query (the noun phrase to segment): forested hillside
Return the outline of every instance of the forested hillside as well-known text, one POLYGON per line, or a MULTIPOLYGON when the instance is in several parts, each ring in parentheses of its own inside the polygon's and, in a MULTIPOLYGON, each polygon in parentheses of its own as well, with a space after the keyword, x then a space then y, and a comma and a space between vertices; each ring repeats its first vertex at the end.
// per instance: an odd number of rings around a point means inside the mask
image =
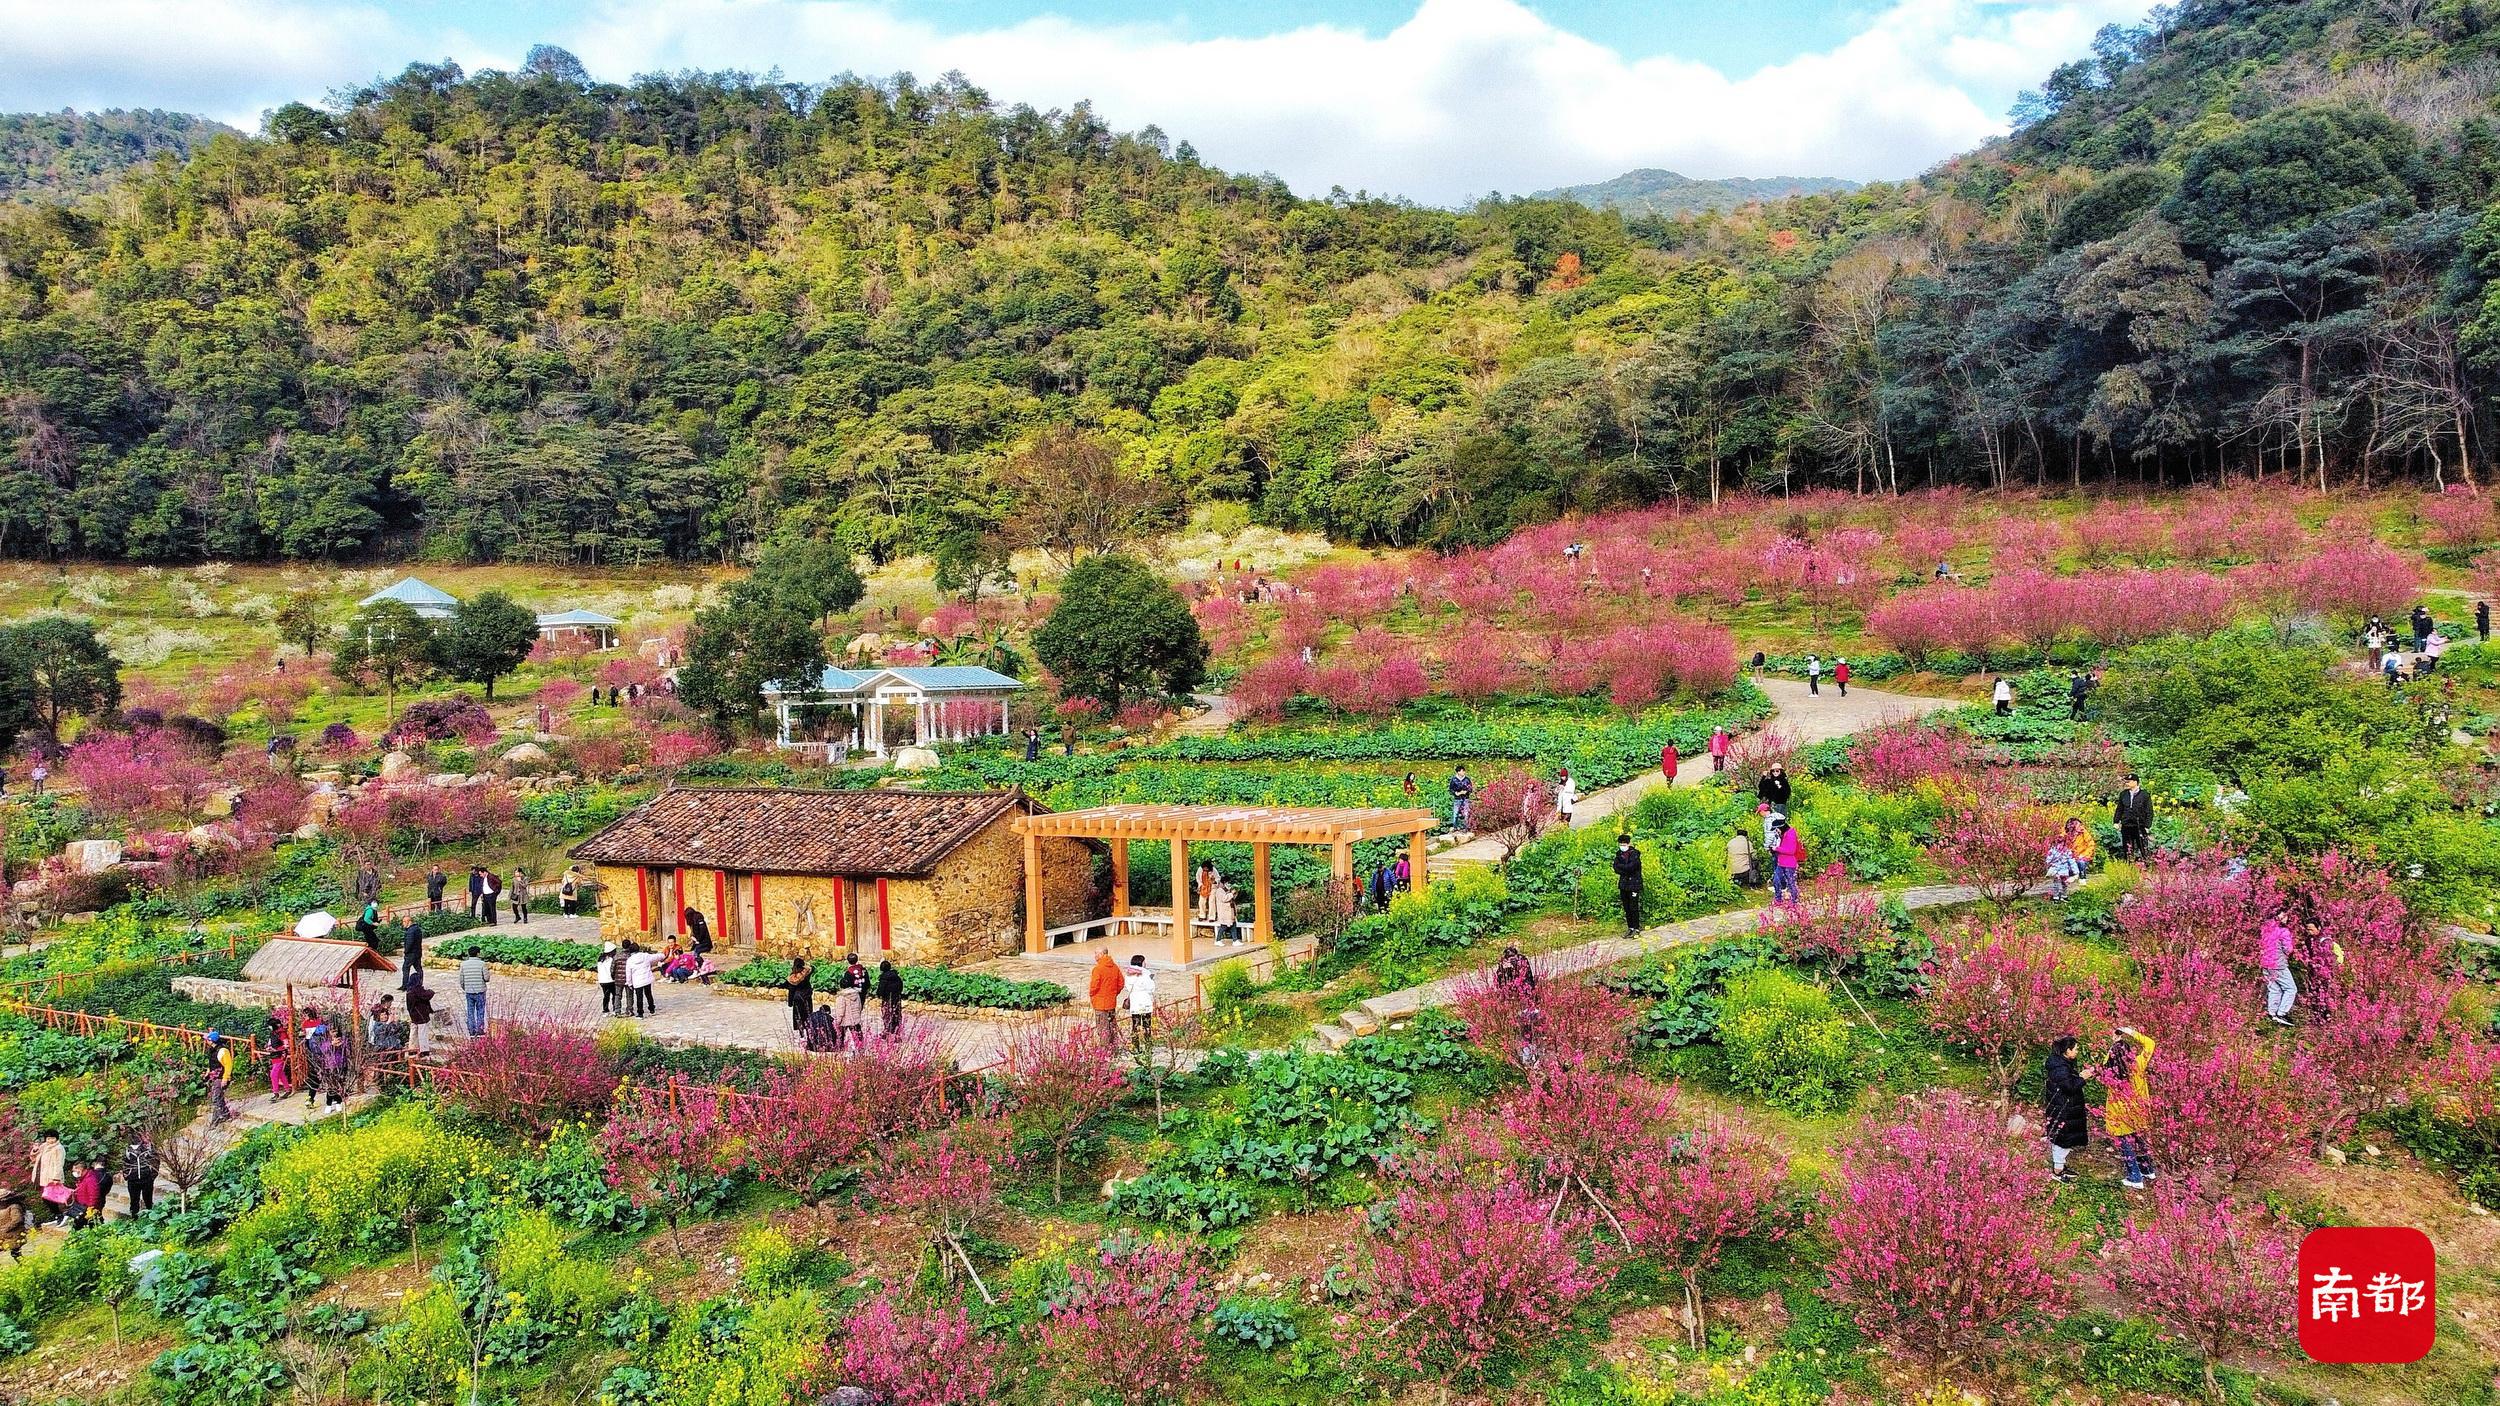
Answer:
POLYGON ((60 199, 99 192, 125 170, 163 154, 182 158, 213 135, 233 131, 220 123, 190 114, 146 109, 95 112, 0 113, 0 202, 60 199))
POLYGON ((1712 180, 1696 179, 1671 171, 1644 168, 1598 182, 1539 192, 1537 198, 1567 199, 1598 208, 1618 211, 1630 217, 1647 216, 1676 217, 1730 209, 1752 202, 1774 200, 1801 195, 1845 193, 1856 188, 1855 182, 1827 177, 1740 177, 1712 180))
POLYGON ((734 557, 776 530, 830 536, 875 557, 936 550, 960 582, 1025 534, 1066 472, 1153 515, 1235 498, 1267 520, 1363 541, 1473 542, 1566 511, 1762 487, 2184 480, 2257 472, 2328 482, 2480 478, 2500 369, 2500 310, 2482 306, 2500 245, 2494 5, 2386 0, 2205 1, 2115 29, 2028 99, 2017 135, 1911 182, 1670 220, 1525 199, 1450 213, 1365 198, 1298 199, 1276 182, 1214 171, 1156 131, 1116 135, 1090 114, 1002 109, 964 81, 791 85, 712 75, 599 86, 552 51, 509 76, 419 65, 330 109, 284 108, 260 139, 216 139, 175 172, 138 171, 102 200, 0 219, 0 552, 158 559, 399 554, 605 563, 734 557))

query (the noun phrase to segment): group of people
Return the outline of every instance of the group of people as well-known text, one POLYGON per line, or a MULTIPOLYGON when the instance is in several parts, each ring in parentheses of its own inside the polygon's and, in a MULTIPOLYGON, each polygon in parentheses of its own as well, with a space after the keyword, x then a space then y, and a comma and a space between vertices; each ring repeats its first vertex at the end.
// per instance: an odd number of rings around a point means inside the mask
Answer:
MULTIPOLYGON (((1237 889, 1212 862, 1202 861, 1193 874, 1193 912, 1195 922, 1213 926, 1219 945, 1230 946, 1242 942, 1241 905, 1237 889)), ((1385 907, 1389 890, 1382 877, 1383 871, 1374 873, 1366 891, 1376 899, 1375 906, 1385 907)), ((1396 867, 1403 870, 1405 862, 1401 857, 1396 867)))
POLYGON ((1106 949, 1098 952, 1088 979, 1088 1001, 1096 1017, 1098 1031, 1106 1049, 1119 1049, 1119 1016, 1127 1014, 1132 1049, 1150 1050, 1153 1037, 1152 1023, 1156 1000, 1155 980, 1143 954, 1133 954, 1125 968, 1106 949))
MULTIPOLYGON (((2440 631, 2427 605, 2417 603, 2406 618, 2412 646, 2410 653, 2402 647, 2403 638, 2379 616, 2371 616, 2362 630, 2362 644, 2367 652, 2370 669, 2380 672, 2391 689, 2410 679, 2434 674, 2452 641, 2440 631)), ((2473 616, 2478 643, 2489 643, 2491 613, 2488 601, 2478 601, 2473 616)))
MULTIPOLYGON (((1804 666, 1810 695, 1819 696, 1821 680, 1824 674, 1824 664, 1817 653, 1809 653, 1804 666)), ((1846 698, 1852 675, 1851 666, 1846 656, 1838 658, 1831 671, 1839 696, 1846 698)))
POLYGON ((132 1133, 115 1167, 102 1157, 72 1158, 59 1135, 46 1131, 32 1146, 28 1167, 35 1196, 31 1204, 22 1203, 15 1189, 0 1198, 0 1248, 19 1259, 29 1231, 49 1225, 64 1229, 99 1224, 116 1175, 125 1185, 129 1214, 151 1210, 161 1161, 153 1133, 143 1127, 132 1133))
POLYGON ((2055 1179, 2071 1183, 2076 1177, 2068 1165, 2071 1154, 2089 1144, 2086 1085, 2098 1079, 2107 1091, 2102 1123, 2119 1157, 2126 1188, 2141 1191, 2158 1175, 2146 1138, 2153 1113, 2148 1068, 2157 1044, 2149 1035, 2123 1025, 2118 1029, 2106 1059, 2097 1069, 2080 1066, 2080 1038, 2064 1034, 2052 1042, 2044 1074, 2043 1123, 2055 1179))
POLYGON ((1740 887, 1758 887, 1762 881, 1762 856, 1770 858, 1769 881, 1773 901, 1791 903, 1801 902, 1800 872, 1804 856, 1802 832, 1789 820, 1795 789, 1783 763, 1774 762, 1756 782, 1757 816, 1763 831, 1759 849, 1743 825, 1733 827, 1726 844, 1729 877, 1740 887))
POLYGON ((785 981, 785 994, 794 1031, 802 1048, 817 1054, 866 1049, 866 1005, 872 998, 878 1003, 882 1034, 889 1039, 899 1034, 902 1024, 905 985, 899 968, 889 959, 882 960, 873 975, 856 952, 850 953, 832 983, 832 996, 820 1001, 815 994, 815 964, 804 955, 793 957, 785 981))
MULTIPOLYGON (((515 865, 506 881, 485 865, 471 865, 467 880, 467 914, 485 924, 499 922, 500 904, 509 904, 510 922, 526 925, 535 891, 532 878, 524 867, 515 865)), ((556 886, 560 913, 570 917, 578 911, 583 885, 578 869, 567 867, 556 886)), ((448 874, 438 862, 430 867, 424 880, 428 912, 445 912, 448 874)), ((371 909, 379 897, 379 876, 368 866, 359 873, 358 899, 371 909), (370 893, 364 876, 373 875, 370 893)))

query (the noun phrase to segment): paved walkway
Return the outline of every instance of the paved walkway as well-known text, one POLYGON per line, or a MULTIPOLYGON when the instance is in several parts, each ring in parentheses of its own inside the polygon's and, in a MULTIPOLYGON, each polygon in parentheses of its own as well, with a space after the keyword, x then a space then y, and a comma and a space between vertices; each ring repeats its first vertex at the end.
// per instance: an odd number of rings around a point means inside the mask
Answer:
MULTIPOLYGON (((1540 977, 1552 977, 1603 968, 1675 948, 1754 931, 1764 910, 1756 908, 1730 911, 1650 928, 1637 935, 1596 941, 1545 953, 1531 960, 1540 977)), ((1406 1019, 1424 1009, 1451 1005, 1467 984, 1488 981, 1493 967, 1487 965, 1360 1001, 1333 1020, 1314 1027, 1313 1036, 1323 1047, 1334 1049, 1361 1034, 1372 1033, 1390 1022, 1406 1019)), ((1933 885, 1900 890, 1896 895, 1908 909, 1965 905, 1984 897, 1978 889, 1956 885, 1933 885)))
MULTIPOLYGON (((1819 695, 1810 692, 1803 682, 1766 676, 1756 684, 1774 704, 1774 713, 1764 726, 1780 728, 1800 746, 1856 733, 1899 718, 1920 716, 1957 705, 1956 700, 1895 693, 1860 687, 1843 696, 1828 680, 1819 695)), ((1662 773, 1652 769, 1622 784, 1582 796, 1575 809, 1573 828, 1583 828, 1606 822, 1634 805, 1643 796, 1668 784, 1662 773)), ((1430 865, 1435 875, 1445 875, 1464 863, 1497 864, 1503 860, 1503 845, 1493 837, 1472 837, 1435 852, 1430 865)), ((1702 785, 1713 775, 1707 755, 1681 756, 1675 785, 1686 787, 1702 785)))

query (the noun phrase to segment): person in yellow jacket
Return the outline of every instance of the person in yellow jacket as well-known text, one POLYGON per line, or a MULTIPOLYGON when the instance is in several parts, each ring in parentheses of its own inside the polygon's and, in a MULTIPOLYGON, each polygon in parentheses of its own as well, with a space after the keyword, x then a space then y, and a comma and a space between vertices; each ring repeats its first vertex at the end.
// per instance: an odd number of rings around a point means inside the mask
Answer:
POLYGON ((2130 1027, 2118 1028, 2107 1068, 2101 1075, 2109 1090, 2104 1112, 2104 1126, 2123 1164, 2126 1188, 2141 1190, 2157 1176, 2144 1139, 2152 1117, 2152 1097, 2148 1079, 2149 1061, 2156 1047, 2154 1039, 2130 1027))

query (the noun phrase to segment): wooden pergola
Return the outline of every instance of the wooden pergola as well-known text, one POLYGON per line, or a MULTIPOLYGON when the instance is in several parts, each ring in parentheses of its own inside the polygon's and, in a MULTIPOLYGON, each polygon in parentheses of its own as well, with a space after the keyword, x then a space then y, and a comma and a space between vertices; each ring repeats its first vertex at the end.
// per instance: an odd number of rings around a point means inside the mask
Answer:
POLYGON ((1273 935, 1270 847, 1276 844, 1328 846, 1333 879, 1350 886, 1353 876, 1352 845, 1363 840, 1407 836, 1413 888, 1420 893, 1427 883, 1426 837, 1440 822, 1434 811, 1418 809, 1137 804, 1028 815, 1013 822, 1024 843, 1025 925, 1026 951, 1041 952, 1047 944, 1043 915, 1040 840, 1050 836, 1108 841, 1113 871, 1112 919, 1130 918, 1128 841, 1166 841, 1171 847, 1173 960, 1184 967, 1192 959, 1192 892, 1188 846, 1193 842, 1249 843, 1253 857, 1253 938, 1264 945, 1273 935))

